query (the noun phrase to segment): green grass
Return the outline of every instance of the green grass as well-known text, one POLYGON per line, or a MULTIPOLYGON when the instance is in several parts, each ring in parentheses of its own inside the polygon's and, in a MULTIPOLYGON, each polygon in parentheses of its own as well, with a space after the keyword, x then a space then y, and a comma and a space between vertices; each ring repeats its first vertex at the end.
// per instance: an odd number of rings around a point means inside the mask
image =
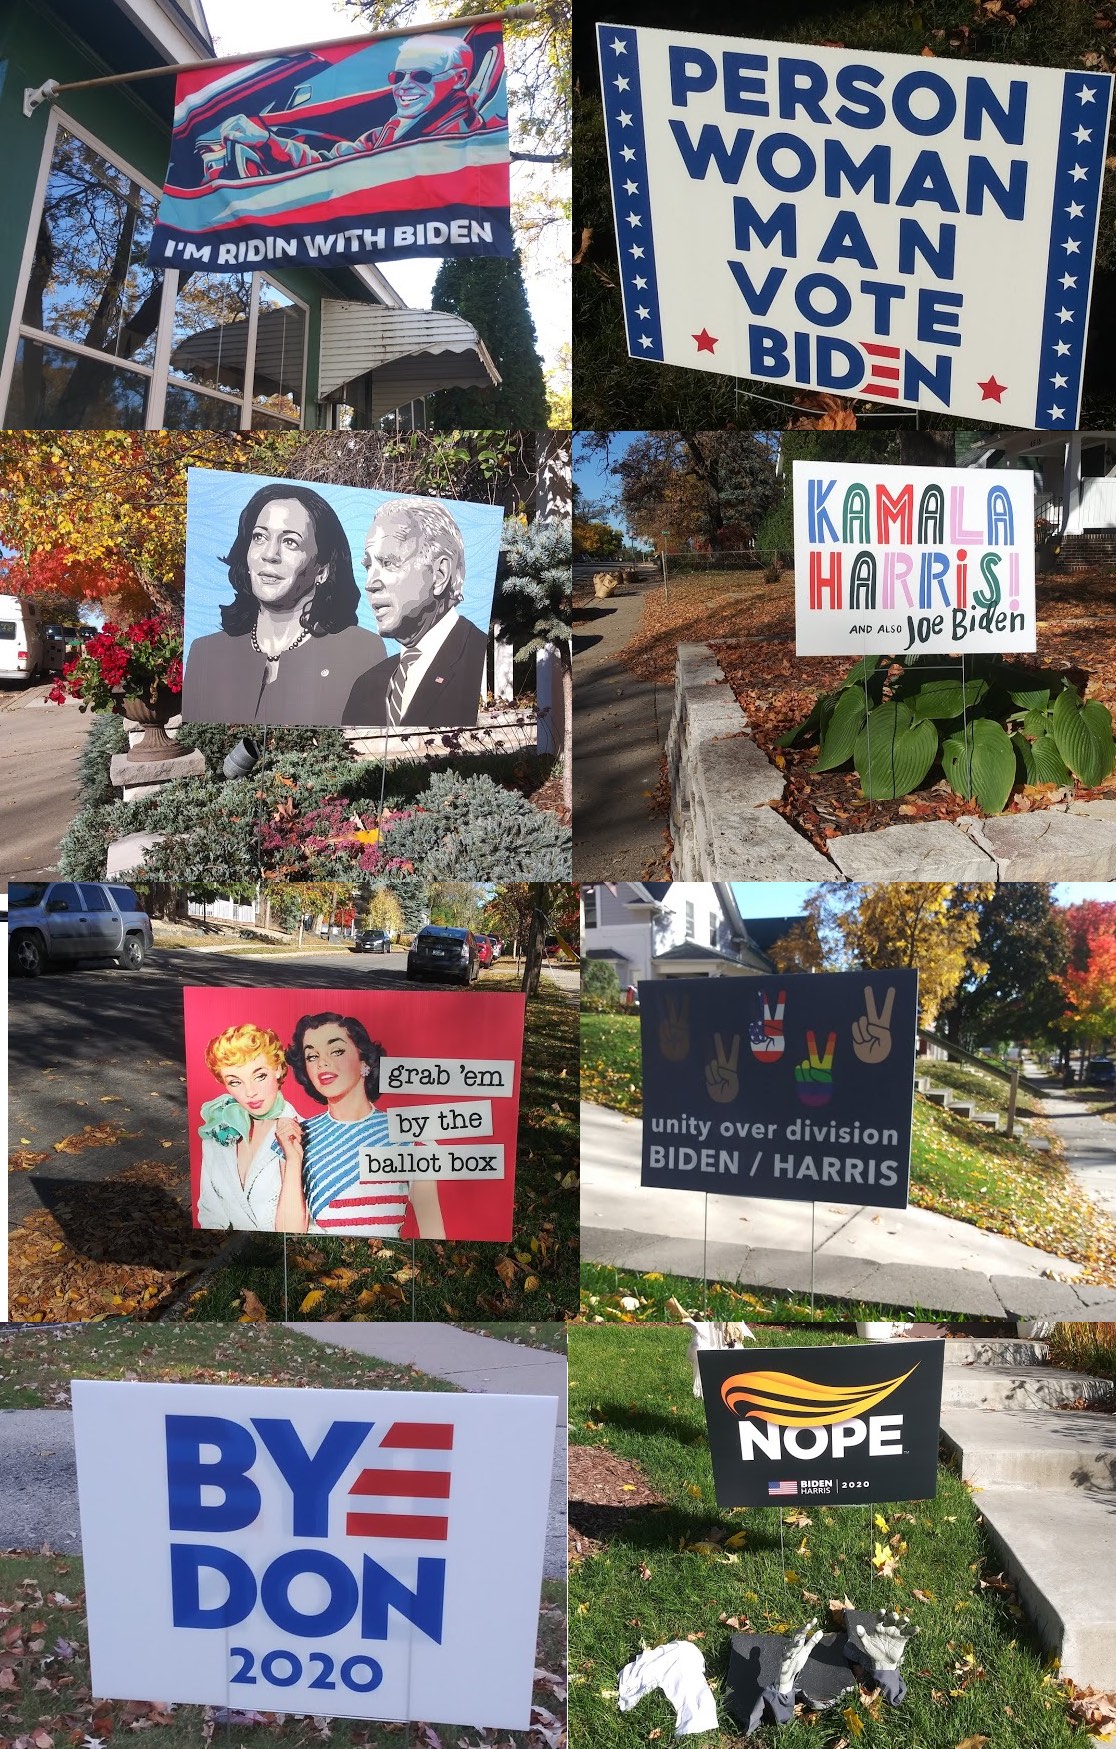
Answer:
MULTIPOLYGON (((1084 1266, 1086 1281, 1116 1282, 1116 1221, 1092 1205, 1056 1154, 1043 1154, 933 1107, 920 1095, 914 1102, 910 1199, 913 1204, 1015 1239, 1084 1266)), ((582 1096, 635 1116, 641 1115, 643 1097, 638 1015, 581 1014, 582 1096)))
POLYGON ((271 1321, 293 1317, 375 1321, 387 1319, 552 1322, 575 1316, 579 1249, 577 1081, 577 1007, 555 987, 543 981, 538 996, 528 1001, 515 1192, 514 1236, 511 1244, 415 1241, 413 1274, 411 1243, 316 1238, 287 1241, 288 1299, 284 1302, 283 1240, 273 1235, 250 1235, 237 1256, 193 1294, 186 1313, 191 1320, 237 1321, 244 1316, 246 1291, 256 1296, 271 1321))
MULTIPOLYGON (((0 1688, 0 1741, 34 1749, 96 1741, 100 1749, 123 1749, 149 1728, 156 1726, 159 1749, 195 1749, 210 1742, 233 1749, 318 1749, 327 1738, 337 1749, 409 1749, 418 1742, 431 1746, 440 1740, 418 1723, 396 1724, 343 1719, 323 1721, 300 1715, 233 1713, 186 1704, 164 1712, 155 1701, 93 1700, 90 1691, 82 1561, 76 1556, 39 1553, 0 1555, 0 1620, 5 1624, 3 1665, 14 1672, 16 1686, 0 1688)), ((564 1690, 566 1623, 564 1585, 547 1579, 542 1590, 533 1703, 560 1718, 566 1710, 554 1689, 564 1690)), ((539 1737, 523 1732, 481 1732, 477 1727, 433 1726, 446 1743, 515 1745, 517 1749, 538 1749, 539 1737)), ((478 1616, 478 1630, 483 1632, 483 1613, 478 1616)))
MULTIPOLYGON (((839 1714, 815 1724, 799 1716, 783 1732, 765 1725, 752 1741, 788 1749, 833 1749, 838 1740, 870 1749, 953 1749, 967 1737, 986 1737, 990 1749, 1081 1749, 1090 1741, 1067 1717, 1065 1690, 1045 1668, 1012 1591, 981 1587, 999 1568, 985 1542, 974 1500, 954 1475, 941 1468, 936 1500, 891 1508, 814 1508, 805 1515, 768 1508, 721 1513, 715 1502, 702 1405, 692 1397, 685 1330, 577 1326, 570 1334, 571 1442, 599 1446, 637 1463, 667 1505, 636 1512, 570 1575, 572 1740, 601 1749, 636 1749, 655 1737, 670 1742, 674 1713, 660 1692, 622 1716, 615 1703, 616 1674, 642 1647, 696 1635, 719 1700, 735 1619, 758 1632, 793 1630, 815 1614, 827 1618, 827 1603, 847 1596, 860 1608, 896 1608, 914 1618, 921 1632, 907 1664, 908 1700, 895 1712, 855 1696, 839 1714), (899 1567, 891 1579, 872 1575, 870 1541, 889 1541, 899 1567), (721 1542, 741 1530, 745 1539, 738 1553, 692 1553, 685 1545, 721 1542), (876 1512, 884 1514, 885 1531, 869 1521, 876 1512), (786 1556, 780 1559, 780 1515, 786 1556)), ((731 1749, 742 1740, 725 1713, 723 1729, 702 1739, 714 1749, 731 1749)), ((825 1341, 824 1331, 765 1333, 765 1341, 825 1341)))
MULTIPOLYGON (((997 1112, 1006 1117, 1010 1090, 1009 1083, 997 1077, 964 1064, 934 1060, 918 1059, 917 1076, 929 1078, 935 1087, 947 1088, 951 1093, 977 1102, 980 1110, 997 1112)), ((1016 1113, 1019 1118, 1042 1118, 1041 1100, 1021 1086, 1018 1091, 1016 1113)))
MULTIPOLYGON (((816 1295, 813 1316, 808 1295, 714 1281, 707 1284, 698 1279, 660 1273, 625 1270, 583 1259, 581 1267, 581 1318, 587 1322, 638 1323, 672 1322, 666 1303, 672 1296, 689 1312, 716 1320, 745 1322, 750 1325, 789 1324, 809 1326, 819 1320, 825 1323, 895 1319, 896 1307, 816 1295), (624 1298, 636 1298, 640 1303, 637 1311, 620 1304, 624 1298)), ((945 1313, 926 1308, 916 1308, 903 1314, 912 1321, 971 1325, 979 1322, 988 1334, 1014 1334, 1014 1327, 995 1320, 975 1320, 958 1313, 945 1313)))
POLYGON ((343 1388, 451 1390, 455 1387, 410 1368, 316 1341, 279 1326, 215 1328, 211 1326, 175 1324, 139 1326, 121 1318, 95 1327, 80 1324, 23 1328, 0 1327, 0 1410, 69 1406, 69 1381, 74 1377, 114 1380, 137 1376, 150 1380, 343 1388))

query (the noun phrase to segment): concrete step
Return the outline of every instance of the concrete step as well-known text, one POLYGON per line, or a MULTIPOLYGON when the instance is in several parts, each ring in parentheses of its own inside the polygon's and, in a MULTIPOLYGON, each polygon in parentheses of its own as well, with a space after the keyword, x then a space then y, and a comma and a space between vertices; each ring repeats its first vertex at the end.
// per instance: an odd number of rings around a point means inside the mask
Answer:
POLYGON ((948 1095, 946 1089, 930 1087, 926 1093, 926 1097, 930 1103, 941 1108, 946 1107, 948 1095))
POLYGON ((1045 1648, 1059 1657, 1063 1673, 1080 1686, 1116 1689, 1116 1589, 1112 1577, 1116 1567, 1116 1490, 1083 1488, 1069 1490, 990 1487, 973 1497, 999 1561, 1019 1587, 1020 1599, 1045 1648))
POLYGON ((1085 1411, 1004 1411, 951 1404, 942 1407, 941 1429, 944 1440, 959 1459, 961 1477, 976 1488, 1003 1487, 1116 1490, 1116 1417, 1108 1413, 1085 1411))
POLYGON ((981 1126, 996 1131, 999 1127, 999 1115, 993 1112, 973 1114, 972 1121, 981 1126))
POLYGON ((1048 1344, 1042 1341, 1019 1338, 980 1338, 946 1339, 944 1347, 945 1368, 962 1367, 1039 1366, 1047 1361, 1049 1353, 1048 1344))
POLYGON ((967 1369, 951 1368, 944 1378, 943 1403, 965 1407, 1022 1410, 1050 1408, 1081 1400, 1087 1403, 1108 1403, 1113 1397, 1113 1383, 1087 1374, 1040 1366, 1021 1366, 997 1368, 975 1366, 967 1369))
POLYGON ((972 1101, 947 1099, 946 1108, 951 1114, 966 1119, 972 1116, 974 1109, 972 1101))

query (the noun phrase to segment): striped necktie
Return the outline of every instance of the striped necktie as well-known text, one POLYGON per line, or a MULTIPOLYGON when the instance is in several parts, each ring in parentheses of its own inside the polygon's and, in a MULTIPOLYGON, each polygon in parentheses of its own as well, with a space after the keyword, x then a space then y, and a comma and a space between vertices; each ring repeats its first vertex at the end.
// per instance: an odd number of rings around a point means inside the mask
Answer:
POLYGON ((397 667, 389 688, 387 698, 387 727, 397 727, 401 723, 403 712, 403 700, 408 674, 411 668, 418 659, 420 653, 417 647, 408 647, 400 651, 397 667))

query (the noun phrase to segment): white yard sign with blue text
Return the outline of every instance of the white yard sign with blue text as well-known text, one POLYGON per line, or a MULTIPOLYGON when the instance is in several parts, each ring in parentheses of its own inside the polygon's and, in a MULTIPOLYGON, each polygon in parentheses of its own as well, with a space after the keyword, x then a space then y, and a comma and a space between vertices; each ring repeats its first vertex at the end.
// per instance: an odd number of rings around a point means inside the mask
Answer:
POLYGON ((395 1720, 440 1719, 476 1726, 529 1729, 557 1399, 544 1397, 74 1381, 72 1391, 93 1691, 97 1696, 205 1703, 232 1709, 395 1720))
POLYGON ((602 24, 598 26, 605 117, 629 353, 635 357, 756 380, 778 391, 795 387, 1039 429, 1073 430, 1078 416, 1113 77, 1103 73, 907 56, 602 24))

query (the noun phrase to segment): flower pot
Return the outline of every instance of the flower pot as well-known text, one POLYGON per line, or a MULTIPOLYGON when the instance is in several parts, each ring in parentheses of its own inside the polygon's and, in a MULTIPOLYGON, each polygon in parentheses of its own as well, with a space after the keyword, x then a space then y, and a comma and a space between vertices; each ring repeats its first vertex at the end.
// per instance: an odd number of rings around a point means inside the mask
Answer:
POLYGON ((903 1337, 909 1330, 910 1326, 909 1322, 885 1321, 856 1321, 856 1333, 862 1340, 875 1341, 888 1341, 903 1337))
POLYGON ((122 697, 119 708, 127 720, 143 727, 144 732, 139 742, 130 750, 129 757, 133 763, 156 763, 184 756, 189 750, 167 736, 165 725, 179 710, 179 701, 177 696, 161 685, 156 692, 156 702, 153 706, 145 699, 134 696, 122 697))

